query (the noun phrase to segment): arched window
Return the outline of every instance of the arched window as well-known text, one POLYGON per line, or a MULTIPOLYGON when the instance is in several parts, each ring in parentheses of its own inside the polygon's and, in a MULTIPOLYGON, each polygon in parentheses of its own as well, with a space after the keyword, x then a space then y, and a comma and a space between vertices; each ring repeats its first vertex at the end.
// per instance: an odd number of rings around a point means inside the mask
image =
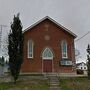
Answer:
POLYGON ((67 42, 66 41, 62 41, 61 45, 62 53, 62 58, 68 58, 67 51, 67 42))
POLYGON ((33 42, 34 41, 30 40, 28 42, 28 58, 33 58, 33 42))
POLYGON ((42 54, 42 58, 45 59, 53 59, 53 54, 50 48, 45 48, 45 49, 42 54))

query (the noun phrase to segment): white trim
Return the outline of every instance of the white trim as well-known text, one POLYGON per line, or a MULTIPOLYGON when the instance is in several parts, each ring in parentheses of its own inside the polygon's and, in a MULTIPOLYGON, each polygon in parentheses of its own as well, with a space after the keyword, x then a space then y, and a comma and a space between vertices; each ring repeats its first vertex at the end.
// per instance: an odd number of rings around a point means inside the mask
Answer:
POLYGON ((63 40, 61 43, 61 48, 62 54, 62 58, 68 58, 68 50, 67 52, 68 48, 67 50, 67 44, 66 40, 63 40), (63 45, 64 41, 66 45, 66 52, 63 52, 63 45), (64 56, 65 53, 66 56, 64 56))
POLYGON ((42 74, 43 72, 43 58, 42 60, 42 74))
POLYGON ((44 50, 48 48, 51 52, 53 56, 52 58, 43 58, 43 54, 42 57, 42 72, 43 74, 47 72, 44 72, 43 67, 43 61, 46 60, 52 60, 52 72, 50 73, 54 72, 54 68, 53 57, 55 56, 51 48, 47 47, 42 51, 42 54, 46 51, 44 50))
MULTIPOLYGON (((42 74, 48 73, 47 72, 44 72, 43 67, 44 66, 43 63, 44 60, 42 59, 42 74)), ((51 61, 52 62, 52 72, 51 73, 54 72, 54 63, 53 63, 53 59, 51 61)), ((50 72, 49 72, 50 73, 50 72)))
POLYGON ((54 73, 54 62, 52 58, 52 73, 54 73))
POLYGON ((46 59, 52 60, 54 56, 51 49, 47 47, 46 47, 42 53, 42 58, 43 60, 46 59), (49 50, 52 56, 53 57, 44 57, 44 53, 45 53, 47 49, 49 50))
POLYGON ((32 40, 28 40, 28 53, 27 51, 28 55, 27 53, 28 57, 29 58, 33 58, 33 47, 34 45, 32 40), (30 56, 29 47, 30 42, 32 42, 32 56, 30 56))
POLYGON ((43 60, 49 59, 47 60, 52 60, 54 58, 51 58, 47 57, 49 58, 43 58, 43 60))
POLYGON ((46 19, 48 19, 57 25, 62 28, 67 32, 73 36, 74 36, 75 39, 77 36, 77 35, 72 32, 57 22, 48 16, 45 17, 38 21, 34 24, 29 27, 22 32, 24 33, 32 28, 46 19))

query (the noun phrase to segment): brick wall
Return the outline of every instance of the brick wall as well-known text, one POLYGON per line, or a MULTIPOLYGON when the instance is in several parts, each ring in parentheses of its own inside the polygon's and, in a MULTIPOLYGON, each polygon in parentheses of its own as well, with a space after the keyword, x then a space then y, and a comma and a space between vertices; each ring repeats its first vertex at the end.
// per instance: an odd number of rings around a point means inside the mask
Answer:
POLYGON ((54 55, 53 62, 53 71, 56 72, 72 72, 73 68, 72 70, 72 66, 61 66, 59 63, 62 58, 61 49, 61 42, 62 40, 66 40, 68 44, 68 58, 74 62, 75 62, 74 47, 74 37, 58 26, 49 20, 47 19, 43 21, 29 30, 24 33, 24 63, 22 65, 21 71, 24 72, 42 72, 42 53, 45 47, 50 47, 53 51, 54 55), (34 44, 34 55, 33 59, 28 58, 27 53, 27 46, 28 40, 31 40, 29 39, 33 40, 34 44), (46 27, 48 24, 48 28, 46 27))

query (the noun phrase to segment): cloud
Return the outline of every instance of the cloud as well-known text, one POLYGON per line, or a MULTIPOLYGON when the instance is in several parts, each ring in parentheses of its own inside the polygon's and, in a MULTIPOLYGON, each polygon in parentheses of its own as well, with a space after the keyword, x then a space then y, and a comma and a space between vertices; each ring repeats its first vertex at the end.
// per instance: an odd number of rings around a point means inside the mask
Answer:
MULTIPOLYGON (((61 24, 72 31, 78 35, 78 39, 79 38, 83 35, 89 31, 90 31, 90 0, 0 0, 0 24, 3 24, 8 26, 8 29, 10 29, 10 22, 12 21, 13 17, 13 15, 18 13, 19 11, 20 13, 20 17, 23 25, 23 29, 27 28, 28 27, 45 16, 47 16, 47 15, 54 19, 61 24)), ((90 35, 90 34, 81 40, 75 43, 77 49, 79 49, 81 53, 82 59, 86 59, 86 53, 85 48, 86 50, 87 45, 90 41, 89 37, 90 35)), ((5 32, 5 30, 2 31, 5 32)))

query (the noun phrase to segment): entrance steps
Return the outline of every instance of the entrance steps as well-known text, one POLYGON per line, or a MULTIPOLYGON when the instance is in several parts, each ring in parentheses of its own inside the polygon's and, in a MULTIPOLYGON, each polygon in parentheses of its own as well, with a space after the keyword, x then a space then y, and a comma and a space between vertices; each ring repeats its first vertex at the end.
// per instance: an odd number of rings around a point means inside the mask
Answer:
POLYGON ((46 76, 49 80, 50 90, 61 90, 59 88, 60 84, 58 75, 55 73, 47 73, 46 76))

